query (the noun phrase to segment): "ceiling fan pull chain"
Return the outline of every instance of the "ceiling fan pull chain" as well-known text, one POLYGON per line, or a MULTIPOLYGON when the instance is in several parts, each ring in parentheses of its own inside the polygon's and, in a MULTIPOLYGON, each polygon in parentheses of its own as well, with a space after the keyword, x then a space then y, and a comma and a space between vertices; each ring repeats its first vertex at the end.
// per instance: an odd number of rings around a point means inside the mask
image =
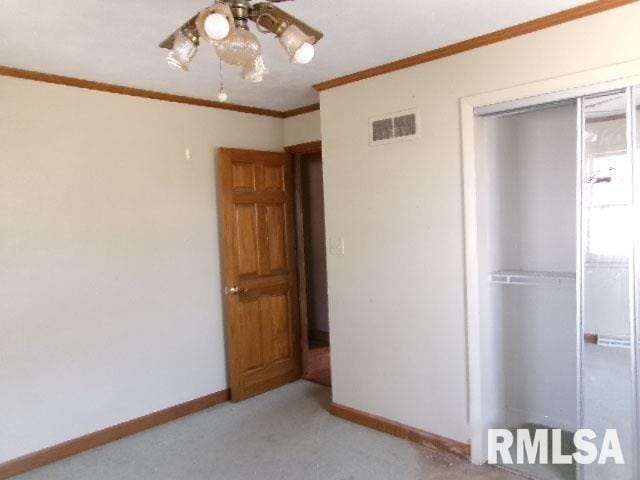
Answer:
POLYGON ((223 70, 222 59, 219 58, 219 83, 220 87, 219 92, 217 96, 218 101, 222 102, 226 102, 228 98, 228 96, 224 89, 223 70))

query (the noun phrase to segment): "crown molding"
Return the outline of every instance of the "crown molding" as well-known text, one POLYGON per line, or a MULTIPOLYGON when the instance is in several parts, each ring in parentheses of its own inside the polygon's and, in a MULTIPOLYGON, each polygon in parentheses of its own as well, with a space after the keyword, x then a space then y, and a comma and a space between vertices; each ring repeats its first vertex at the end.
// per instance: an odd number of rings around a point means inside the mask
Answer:
POLYGON ((260 115, 278 118, 286 118, 319 109, 319 103, 286 111, 280 111, 260 108, 191 97, 111 84, 65 76, 34 71, 21 69, 0 65, 0 76, 6 76, 74 87, 150 99, 186 104, 260 115))
POLYGON ((538 31, 629 4, 637 2, 639 0, 598 0, 593 2, 535 19, 503 29, 409 57, 329 80, 317 84, 312 87, 318 92, 414 66, 461 53, 467 51, 538 31))

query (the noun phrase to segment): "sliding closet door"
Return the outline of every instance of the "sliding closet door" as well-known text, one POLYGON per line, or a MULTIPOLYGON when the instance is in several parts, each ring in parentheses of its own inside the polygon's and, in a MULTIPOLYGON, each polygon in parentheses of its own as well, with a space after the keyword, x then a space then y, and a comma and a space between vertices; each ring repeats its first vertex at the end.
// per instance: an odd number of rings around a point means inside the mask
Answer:
POLYGON ((635 295, 633 229, 636 220, 633 214, 633 185, 631 145, 630 90, 610 94, 586 97, 582 101, 582 119, 581 214, 581 266, 579 288, 583 345, 581 367, 581 427, 595 430, 599 445, 608 429, 616 429, 621 443, 625 465, 614 464, 612 458, 604 465, 595 464, 583 466, 581 474, 585 480, 636 480, 636 451, 635 340, 634 301, 635 295))

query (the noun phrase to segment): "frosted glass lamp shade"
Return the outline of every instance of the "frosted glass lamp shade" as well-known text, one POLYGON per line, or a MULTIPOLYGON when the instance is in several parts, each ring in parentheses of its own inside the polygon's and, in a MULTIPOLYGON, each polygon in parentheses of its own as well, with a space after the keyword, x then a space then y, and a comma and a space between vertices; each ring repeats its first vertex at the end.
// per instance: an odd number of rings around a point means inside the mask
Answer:
POLYGON ((247 30, 236 28, 224 41, 216 42, 215 46, 217 53, 221 60, 229 64, 235 65, 250 66, 261 53, 261 48, 258 39, 254 34, 247 30))
POLYGON ((307 35, 295 25, 290 25, 279 35, 279 41, 288 54, 291 62, 294 63, 304 64, 310 62, 314 55, 314 49, 313 44, 315 40, 314 38, 307 35))
POLYGON ((172 69, 184 71, 188 71, 190 62, 196 53, 197 51, 197 44, 183 33, 182 30, 178 30, 175 34, 173 48, 168 54, 166 59, 168 64, 172 69))
POLYGON ((264 75, 268 73, 268 70, 264 64, 264 60, 262 55, 258 55, 250 65, 243 66, 241 75, 244 80, 247 80, 253 83, 257 83, 262 82, 264 75))
POLYGON ((229 35, 230 29, 230 24, 226 16, 220 13, 212 13, 205 18, 204 25, 204 29, 208 37, 214 40, 218 41, 223 39, 229 35))

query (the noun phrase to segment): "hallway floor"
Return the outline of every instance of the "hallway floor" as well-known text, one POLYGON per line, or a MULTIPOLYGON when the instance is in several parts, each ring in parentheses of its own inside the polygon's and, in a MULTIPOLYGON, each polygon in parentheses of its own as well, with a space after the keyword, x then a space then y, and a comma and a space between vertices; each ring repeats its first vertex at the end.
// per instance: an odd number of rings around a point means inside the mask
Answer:
POLYGON ((520 478, 495 468, 473 466, 469 462, 432 451, 413 443, 336 418, 327 412, 331 393, 327 387, 302 380, 238 404, 226 403, 77 455, 15 478, 22 480, 113 480, 206 480, 418 480, 510 480, 520 478))
POLYGON ((310 381, 326 386, 330 387, 331 385, 330 348, 326 342, 321 344, 310 342, 308 358, 308 371, 304 378, 310 381))

